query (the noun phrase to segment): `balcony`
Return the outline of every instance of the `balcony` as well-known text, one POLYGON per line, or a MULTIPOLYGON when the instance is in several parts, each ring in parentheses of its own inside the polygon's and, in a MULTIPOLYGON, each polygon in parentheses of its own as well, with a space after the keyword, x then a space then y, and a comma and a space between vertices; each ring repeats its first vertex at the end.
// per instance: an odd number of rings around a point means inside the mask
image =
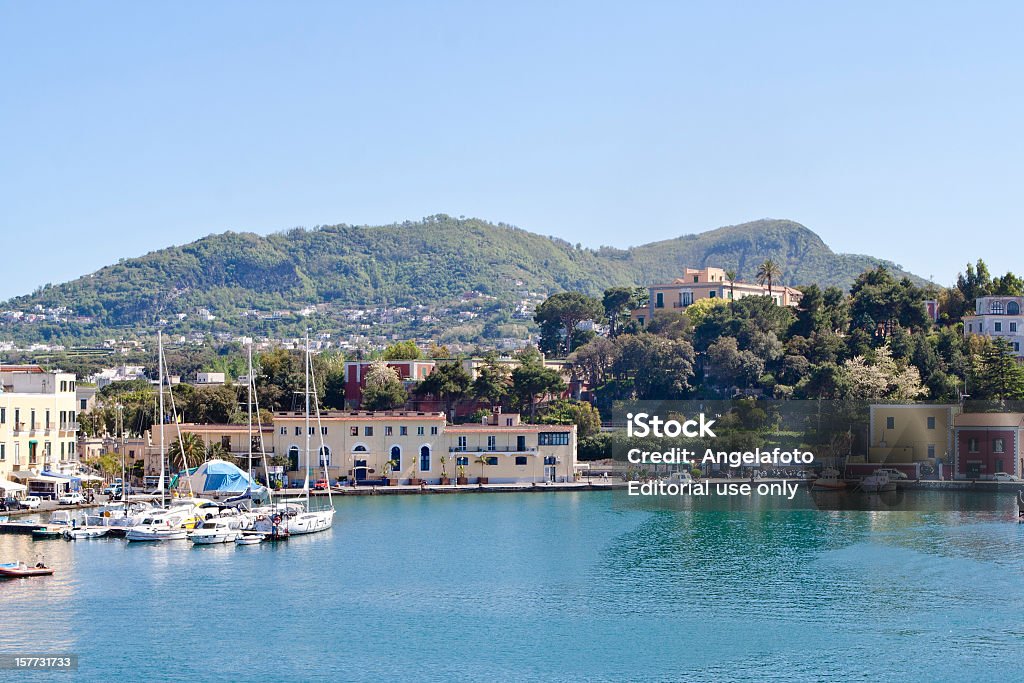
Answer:
POLYGON ((76 420, 75 422, 61 422, 60 424, 59 431, 66 432, 75 432, 79 431, 79 424, 76 420))
POLYGON ((449 447, 449 453, 486 454, 490 453, 503 454, 519 454, 536 452, 538 448, 532 447, 526 447, 522 448, 514 447, 497 447, 491 448, 449 447))

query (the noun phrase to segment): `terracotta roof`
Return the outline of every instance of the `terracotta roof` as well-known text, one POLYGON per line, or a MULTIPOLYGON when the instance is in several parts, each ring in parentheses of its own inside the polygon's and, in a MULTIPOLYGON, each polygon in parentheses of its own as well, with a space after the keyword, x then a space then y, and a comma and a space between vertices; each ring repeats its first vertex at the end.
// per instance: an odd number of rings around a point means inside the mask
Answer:
POLYGON ((954 427, 1024 427, 1024 413, 963 413, 954 417, 954 427))
MULTIPOLYGON (((445 415, 441 413, 404 411, 390 412, 336 411, 329 411, 320 413, 320 420, 342 420, 347 419, 363 421, 372 420, 393 422, 403 420, 407 421, 412 420, 433 421, 445 419, 445 415)), ((274 414, 276 419, 305 419, 305 413, 296 411, 297 412, 279 412, 274 414)), ((316 416, 310 416, 310 421, 316 421, 316 416)))

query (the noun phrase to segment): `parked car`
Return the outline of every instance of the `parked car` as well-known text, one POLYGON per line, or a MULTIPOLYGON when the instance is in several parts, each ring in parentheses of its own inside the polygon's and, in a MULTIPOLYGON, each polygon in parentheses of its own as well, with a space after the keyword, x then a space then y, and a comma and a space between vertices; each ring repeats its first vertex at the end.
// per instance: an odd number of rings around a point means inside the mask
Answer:
POLYGON ((314 490, 328 490, 329 486, 328 481, 324 479, 321 479, 316 481, 313 487, 314 490))
POLYGON ((903 472, 899 470, 892 468, 884 468, 875 471, 875 474, 882 473, 888 475, 889 479, 894 480, 905 480, 909 477, 903 472))
POLYGON ((1016 482, 1021 481, 1019 477, 1008 473, 1003 472, 995 473, 993 478, 995 481, 1016 482))
POLYGON ((63 505, 73 505, 85 503, 85 497, 79 492, 72 492, 61 495, 58 499, 58 504, 63 505))
POLYGON ((8 497, 0 501, 0 510, 7 511, 14 511, 23 509, 22 502, 16 498, 12 497, 8 497))
POLYGON ((30 495, 25 497, 21 502, 22 506, 27 509, 35 509, 39 508, 42 502, 41 497, 34 495, 30 495))

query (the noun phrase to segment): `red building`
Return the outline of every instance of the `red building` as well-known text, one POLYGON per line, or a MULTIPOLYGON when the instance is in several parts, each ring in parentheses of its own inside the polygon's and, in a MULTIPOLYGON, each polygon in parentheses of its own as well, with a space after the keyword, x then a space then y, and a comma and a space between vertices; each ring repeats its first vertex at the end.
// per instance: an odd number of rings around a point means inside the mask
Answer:
MULTIPOLYGON (((345 378, 344 392, 347 409, 359 409, 367 375, 374 361, 347 361, 344 368, 345 378)), ((431 360, 394 360, 387 361, 387 365, 395 370, 408 390, 431 373, 436 363, 431 360)))
POLYGON ((1021 438, 1024 434, 1024 413, 964 413, 954 417, 954 436, 955 452, 954 479, 993 479, 996 473, 1002 472, 1021 477, 1024 473, 1024 453, 1021 446, 1021 438))

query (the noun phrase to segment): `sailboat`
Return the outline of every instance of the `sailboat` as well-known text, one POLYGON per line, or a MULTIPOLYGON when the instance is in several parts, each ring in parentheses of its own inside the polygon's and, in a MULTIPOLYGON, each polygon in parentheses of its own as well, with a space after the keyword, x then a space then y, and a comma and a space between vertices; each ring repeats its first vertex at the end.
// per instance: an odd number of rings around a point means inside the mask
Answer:
MULTIPOLYGON (((305 340, 305 432, 306 436, 304 457, 305 461, 305 475, 303 488, 305 496, 305 509, 286 520, 285 527, 290 535, 303 535, 327 530, 332 527, 335 511, 330 486, 328 486, 328 494, 329 508, 324 510, 315 510, 311 509, 310 486, 310 448, 311 444, 310 431, 311 360, 308 331, 305 340)), ((317 431, 320 435, 320 464, 324 470, 324 478, 329 480, 326 461, 323 455, 324 451, 323 432, 320 422, 319 400, 314 400, 314 406, 316 413, 317 431)), ((315 378, 312 379, 312 394, 316 396, 315 378)))

